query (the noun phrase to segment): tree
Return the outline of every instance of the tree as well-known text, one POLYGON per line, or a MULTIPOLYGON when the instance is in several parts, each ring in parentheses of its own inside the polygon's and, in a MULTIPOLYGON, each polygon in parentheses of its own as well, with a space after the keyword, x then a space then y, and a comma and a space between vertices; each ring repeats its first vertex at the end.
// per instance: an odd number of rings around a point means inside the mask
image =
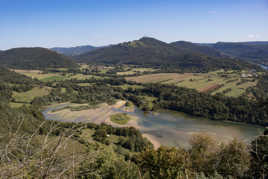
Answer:
POLYGON ((251 143, 251 152, 250 150, 251 158, 251 166, 250 175, 251 175, 257 178, 261 178, 264 179, 268 177, 268 136, 266 135, 262 135, 264 136, 260 136, 251 143))
POLYGON ((225 177, 232 176, 236 178, 245 176, 245 175, 249 168, 250 164, 250 156, 247 147, 244 143, 235 139, 228 144, 222 146, 222 148, 217 155, 217 162, 218 160, 217 170, 221 175, 225 177))
POLYGON ((143 152, 136 157, 136 162, 137 164, 140 168, 143 174, 148 175, 152 178, 157 178, 155 179, 162 178, 179 178, 188 175, 189 163, 189 156, 186 150, 179 148, 180 149, 165 147, 161 147, 157 150, 151 149, 143 152))
POLYGON ((215 171, 215 155, 218 150, 218 146, 215 139, 210 136, 203 134, 197 134, 199 135, 194 135, 190 140, 191 148, 189 151, 191 159, 191 166, 196 173, 205 172, 205 174, 213 174, 215 171))

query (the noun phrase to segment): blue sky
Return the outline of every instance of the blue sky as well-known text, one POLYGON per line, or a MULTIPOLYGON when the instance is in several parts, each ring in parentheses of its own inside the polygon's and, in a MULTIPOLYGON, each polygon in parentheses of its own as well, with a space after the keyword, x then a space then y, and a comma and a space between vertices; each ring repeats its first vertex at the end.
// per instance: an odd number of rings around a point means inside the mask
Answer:
POLYGON ((268 0, 0 0, 0 49, 6 49, 18 47, 29 47, 38 46, 47 47, 62 46, 93 45, 98 46, 116 43, 138 39, 144 36, 150 36, 168 42, 180 40, 184 40, 196 42, 237 41, 268 41, 268 0))

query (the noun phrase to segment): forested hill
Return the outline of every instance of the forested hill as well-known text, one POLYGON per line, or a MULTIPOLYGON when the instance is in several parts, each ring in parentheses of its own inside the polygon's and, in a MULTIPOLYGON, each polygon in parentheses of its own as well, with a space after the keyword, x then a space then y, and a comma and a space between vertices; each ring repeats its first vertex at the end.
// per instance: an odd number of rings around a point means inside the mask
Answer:
POLYGON ((4 51, 0 53, 0 65, 12 68, 30 69, 51 68, 72 68, 77 67, 77 64, 67 57, 66 57, 55 52, 44 48, 14 48, 16 49, 12 49, 4 51))
POLYGON ((23 81, 27 81, 31 82, 32 80, 32 79, 28 77, 17 73, 9 70, 5 68, 1 67, 0 68, 0 83, 12 83, 16 84, 16 83, 20 84, 23 81))
POLYGON ((222 56, 221 52, 213 48, 208 46, 204 46, 189 42, 185 41, 179 41, 175 42, 169 43, 179 49, 184 50, 190 53, 198 53, 209 56, 218 57, 222 57, 222 56))
POLYGON ((200 72, 214 70, 222 68, 227 69, 242 69, 247 67, 251 68, 255 68, 255 66, 249 64, 238 60, 220 57, 216 57, 210 56, 205 55, 196 50, 185 50, 185 48, 179 48, 174 45, 163 42, 152 38, 145 37, 138 40, 118 44, 95 50, 85 54, 80 55, 75 57, 79 62, 92 63, 119 64, 130 64, 148 66, 152 66, 174 68, 179 69, 183 71, 200 72))
POLYGON ((261 62, 268 64, 268 42, 235 42, 237 43, 231 42, 217 42, 219 43, 211 44, 203 44, 204 46, 208 46, 223 53, 224 54, 233 57, 238 57, 236 58, 247 60, 261 62))
POLYGON ((71 56, 80 55, 91 51, 96 49, 98 48, 93 46, 87 45, 85 46, 69 47, 70 48, 66 47, 59 47, 51 48, 51 50, 56 51, 56 52, 67 56, 71 56))

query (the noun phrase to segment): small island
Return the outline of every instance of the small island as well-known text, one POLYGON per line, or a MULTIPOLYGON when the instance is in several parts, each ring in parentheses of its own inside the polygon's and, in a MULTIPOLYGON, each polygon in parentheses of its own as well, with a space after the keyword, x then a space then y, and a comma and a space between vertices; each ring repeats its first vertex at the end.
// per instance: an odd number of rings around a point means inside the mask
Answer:
POLYGON ((115 114, 110 116, 110 120, 115 123, 120 125, 124 125, 126 124, 132 119, 128 114, 124 113, 117 113, 119 114, 115 114))

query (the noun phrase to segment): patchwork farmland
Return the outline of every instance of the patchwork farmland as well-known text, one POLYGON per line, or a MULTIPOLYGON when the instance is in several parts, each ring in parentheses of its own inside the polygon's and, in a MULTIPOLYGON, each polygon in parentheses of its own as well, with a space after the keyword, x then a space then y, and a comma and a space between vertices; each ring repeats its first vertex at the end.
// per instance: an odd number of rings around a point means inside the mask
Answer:
POLYGON ((195 89, 201 92, 205 92, 210 93, 214 95, 218 93, 222 93, 226 95, 235 97, 240 96, 245 92, 247 88, 256 86, 258 81, 257 74, 252 75, 252 72, 244 71, 228 71, 221 70, 208 73, 186 73, 182 74, 174 73, 165 73, 151 74, 131 77, 127 77, 126 80, 134 81, 140 83, 152 83, 171 84, 182 87, 190 88, 195 89))

